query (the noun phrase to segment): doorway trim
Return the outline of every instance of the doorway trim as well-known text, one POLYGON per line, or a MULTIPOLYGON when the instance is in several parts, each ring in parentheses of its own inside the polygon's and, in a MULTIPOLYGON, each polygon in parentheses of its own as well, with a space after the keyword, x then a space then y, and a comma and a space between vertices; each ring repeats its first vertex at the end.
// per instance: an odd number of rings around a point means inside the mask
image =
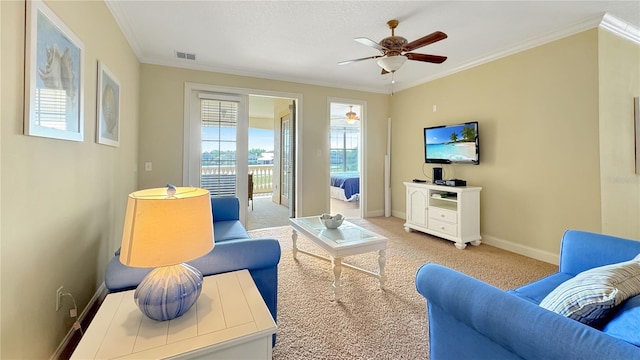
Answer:
MULTIPOLYGON (((327 104, 328 123, 327 132, 327 139, 330 134, 331 118, 331 103, 337 103, 359 105, 361 108, 360 131, 359 156, 359 160, 361 168, 360 187, 362 196, 360 198, 360 215, 362 218, 367 217, 368 213, 366 209, 368 195, 367 186, 367 181, 364 180, 367 178, 367 152, 365 148, 367 141, 367 101, 360 99, 352 99, 336 97, 327 97, 327 104)), ((327 197, 325 208, 330 209, 330 197, 327 197)), ((329 190, 330 182, 330 170, 327 180, 326 178, 327 190, 329 190)), ((329 162, 326 167, 330 167, 329 162)))
MULTIPOLYGON (((244 88, 221 86, 208 84, 189 82, 185 82, 184 95, 184 117, 183 121, 184 129, 183 149, 186 149, 186 145, 191 143, 190 123, 191 115, 190 97, 192 92, 197 91, 203 91, 215 93, 222 95, 241 96, 246 96, 255 95, 295 99, 296 103, 295 130, 295 194, 295 212, 294 216, 297 216, 298 209, 302 209, 303 203, 301 187, 303 183, 303 174, 300 170, 300 159, 303 158, 303 150, 300 145, 303 140, 303 95, 299 93, 293 93, 277 91, 244 88)), ((189 151, 183 151, 183 185, 188 181, 190 166, 189 151)), ((241 220, 243 224, 246 223, 246 210, 248 206, 248 199, 240 198, 241 208, 241 220)), ((245 119, 238 119, 248 124, 248 111, 245 119)))

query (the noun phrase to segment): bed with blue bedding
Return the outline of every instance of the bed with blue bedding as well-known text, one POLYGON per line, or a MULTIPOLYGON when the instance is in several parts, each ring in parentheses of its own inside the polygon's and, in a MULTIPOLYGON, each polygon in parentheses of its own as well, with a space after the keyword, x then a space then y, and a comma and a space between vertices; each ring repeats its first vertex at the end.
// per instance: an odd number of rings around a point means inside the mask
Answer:
POLYGON ((360 174, 356 172, 351 172, 347 173, 332 173, 330 177, 330 183, 331 197, 345 201, 358 201, 360 196, 360 174))

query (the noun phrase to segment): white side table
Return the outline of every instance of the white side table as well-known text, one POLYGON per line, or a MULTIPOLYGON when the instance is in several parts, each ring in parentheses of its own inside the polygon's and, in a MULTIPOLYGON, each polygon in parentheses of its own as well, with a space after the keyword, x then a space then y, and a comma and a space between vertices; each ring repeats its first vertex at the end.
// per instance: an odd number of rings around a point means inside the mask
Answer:
POLYGON ((134 290, 108 294, 70 359, 228 359, 272 359, 272 336, 276 331, 276 325, 268 309, 247 270, 233 272, 205 277, 202 292, 196 304, 183 316, 173 320, 161 322, 150 319, 143 315, 134 302, 133 296, 134 290))

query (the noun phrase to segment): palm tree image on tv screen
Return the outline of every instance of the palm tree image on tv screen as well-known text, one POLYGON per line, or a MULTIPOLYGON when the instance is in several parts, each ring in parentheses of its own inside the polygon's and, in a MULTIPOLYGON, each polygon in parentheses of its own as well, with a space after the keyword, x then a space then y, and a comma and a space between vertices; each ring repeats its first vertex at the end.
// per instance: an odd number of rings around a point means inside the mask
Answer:
POLYGON ((430 163, 467 163, 478 164, 479 158, 477 148, 477 140, 478 136, 477 123, 467 123, 458 125, 433 127, 424 129, 425 134, 425 162, 430 163))

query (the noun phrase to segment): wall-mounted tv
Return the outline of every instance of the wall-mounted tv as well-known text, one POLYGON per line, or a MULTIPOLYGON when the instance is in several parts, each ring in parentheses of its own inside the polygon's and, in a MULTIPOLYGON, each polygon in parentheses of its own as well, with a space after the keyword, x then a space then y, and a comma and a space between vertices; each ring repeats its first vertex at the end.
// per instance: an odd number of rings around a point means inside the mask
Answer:
POLYGON ((462 124, 437 126, 424 128, 424 137, 425 163, 446 164, 453 164, 457 163, 478 165, 480 161, 479 147, 478 122, 468 122, 462 124))

